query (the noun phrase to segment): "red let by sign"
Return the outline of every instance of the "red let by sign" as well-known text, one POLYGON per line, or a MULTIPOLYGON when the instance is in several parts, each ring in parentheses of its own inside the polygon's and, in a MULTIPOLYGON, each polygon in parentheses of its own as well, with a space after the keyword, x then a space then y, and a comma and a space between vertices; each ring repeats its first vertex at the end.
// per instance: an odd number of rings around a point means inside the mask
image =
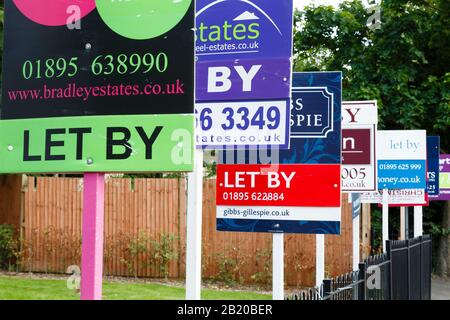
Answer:
POLYGON ((241 165, 217 165, 217 205, 254 206, 281 206, 304 207, 340 207, 340 165, 311 165, 295 164, 265 165, 241 165))

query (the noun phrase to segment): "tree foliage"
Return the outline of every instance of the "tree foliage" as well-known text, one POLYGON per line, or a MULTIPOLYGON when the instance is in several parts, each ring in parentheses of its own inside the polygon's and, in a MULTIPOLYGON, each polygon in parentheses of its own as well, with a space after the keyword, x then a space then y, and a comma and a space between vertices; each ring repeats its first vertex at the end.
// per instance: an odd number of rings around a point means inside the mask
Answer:
POLYGON ((450 59, 450 17, 450 0, 383 0, 381 4, 381 28, 372 30, 366 25, 371 14, 360 0, 353 0, 342 3, 337 10, 330 6, 310 6, 295 13, 296 29, 294 39, 295 67, 296 71, 343 70, 343 100, 378 100, 381 129, 426 129, 429 134, 441 135, 442 141, 441 149, 445 152, 450 151, 449 139, 450 131, 450 74, 448 66, 450 59))
MULTIPOLYGON (((338 70, 343 72, 343 100, 377 100, 379 107, 379 129, 426 129, 428 135, 439 135, 441 139, 441 153, 450 153, 450 74, 448 65, 450 60, 450 0, 383 0, 381 4, 381 27, 373 30, 366 25, 373 12, 363 5, 360 0, 349 0, 344 2, 336 9, 330 6, 310 6, 295 12, 294 52, 295 56, 294 65, 296 71, 338 70)), ((440 255, 447 256, 449 249, 442 245, 450 238, 447 234, 450 223, 442 202, 432 202, 424 210, 424 229, 441 239, 440 255)), ((382 230, 374 230, 378 235, 382 230)))

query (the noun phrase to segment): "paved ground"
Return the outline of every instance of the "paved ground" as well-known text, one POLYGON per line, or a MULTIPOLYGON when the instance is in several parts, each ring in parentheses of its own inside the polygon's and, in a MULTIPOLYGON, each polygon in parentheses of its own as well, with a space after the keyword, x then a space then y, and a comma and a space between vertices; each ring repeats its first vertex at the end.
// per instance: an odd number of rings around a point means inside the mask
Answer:
POLYGON ((450 300, 450 280, 444 280, 440 278, 437 278, 433 277, 432 280, 432 291, 431 295, 432 300, 450 300))

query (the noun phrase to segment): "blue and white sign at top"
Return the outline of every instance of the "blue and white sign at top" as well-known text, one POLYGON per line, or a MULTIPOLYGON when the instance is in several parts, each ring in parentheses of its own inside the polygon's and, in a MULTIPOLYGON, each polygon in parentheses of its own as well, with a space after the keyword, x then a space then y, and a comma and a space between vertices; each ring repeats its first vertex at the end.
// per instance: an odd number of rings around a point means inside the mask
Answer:
POLYGON ((376 151, 377 155, 378 175, 378 189, 427 189, 426 178, 426 165, 427 143, 425 130, 403 130, 399 131, 393 130, 377 131, 377 147, 376 151))
POLYGON ((293 4, 293 0, 279 0, 275 1, 261 0, 197 0, 196 27, 196 53, 198 61, 217 60, 217 56, 224 55, 223 60, 230 60, 246 58, 259 59, 290 57, 292 52, 293 4))
POLYGON ((283 150, 289 147, 289 103, 291 95, 291 86, 293 35, 293 0, 198 0, 196 11, 196 84, 197 146, 210 149, 222 149, 227 146, 254 147, 276 146, 283 150))

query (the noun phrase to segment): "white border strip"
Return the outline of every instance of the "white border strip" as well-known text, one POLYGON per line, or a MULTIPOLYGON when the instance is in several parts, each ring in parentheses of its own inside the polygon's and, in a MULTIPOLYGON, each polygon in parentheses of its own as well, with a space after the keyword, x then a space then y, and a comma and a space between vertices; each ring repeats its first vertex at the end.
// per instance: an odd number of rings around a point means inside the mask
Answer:
POLYGON ((240 219, 263 220, 299 221, 341 221, 341 207, 283 207, 267 206, 263 207, 253 206, 217 206, 217 218, 222 219, 240 219))

